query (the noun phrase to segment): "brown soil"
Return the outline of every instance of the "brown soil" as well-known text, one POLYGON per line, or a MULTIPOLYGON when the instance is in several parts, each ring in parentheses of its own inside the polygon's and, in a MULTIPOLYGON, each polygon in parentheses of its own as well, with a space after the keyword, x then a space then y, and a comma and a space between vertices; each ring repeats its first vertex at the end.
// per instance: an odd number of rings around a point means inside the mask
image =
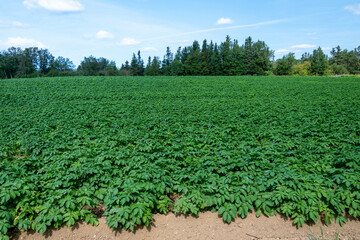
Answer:
POLYGON ((64 240, 109 239, 128 239, 133 240, 144 239, 148 240, 159 239, 169 239, 173 240, 180 239, 260 239, 309 239, 309 235, 313 232, 314 236, 321 239, 320 227, 322 227, 325 239, 335 239, 336 233, 339 232, 339 239, 360 239, 360 221, 356 220, 351 220, 342 227, 336 224, 331 224, 328 228, 319 223, 312 226, 306 225, 299 229, 292 225, 290 220, 280 216, 264 217, 256 218, 255 214, 251 214, 245 219, 238 218, 230 224, 225 224, 216 213, 206 212, 200 214, 198 218, 193 217, 177 216, 173 214, 163 215, 155 215, 153 224, 149 227, 139 227, 134 234, 123 230, 113 231, 109 229, 105 222, 105 218, 100 218, 99 225, 96 227, 82 223, 76 225, 70 228, 64 227, 57 230, 48 230, 43 236, 33 232, 16 232, 12 234, 11 239, 21 239, 25 240, 32 239, 64 240))

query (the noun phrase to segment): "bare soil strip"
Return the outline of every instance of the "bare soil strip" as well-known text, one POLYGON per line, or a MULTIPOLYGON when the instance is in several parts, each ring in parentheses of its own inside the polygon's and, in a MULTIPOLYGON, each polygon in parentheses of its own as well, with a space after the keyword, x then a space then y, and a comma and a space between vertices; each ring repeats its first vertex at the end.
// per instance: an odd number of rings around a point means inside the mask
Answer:
POLYGON ((325 239, 334 239, 338 231, 340 239, 360 239, 360 221, 356 220, 351 220, 342 227, 334 223, 327 227, 320 223, 311 226, 305 225, 299 229, 292 225, 292 221, 279 215, 270 217, 261 216, 260 218, 256 218, 255 214, 249 214, 246 219, 238 218, 230 224, 226 224, 216 213, 205 212, 200 214, 197 218, 193 217, 177 216, 171 213, 166 215, 155 215, 153 224, 149 228, 141 227, 137 229, 135 233, 122 230, 113 231, 106 225, 104 217, 99 219, 99 226, 95 227, 87 224, 81 223, 69 228, 65 227, 58 229, 49 230, 43 235, 32 232, 24 232, 17 231, 12 234, 11 239, 18 239, 25 240, 32 239, 37 240, 44 239, 51 240, 55 239, 64 240, 99 239, 103 240, 112 239, 122 239, 137 240, 144 239, 148 240, 163 239, 179 240, 186 239, 222 239, 220 240, 236 239, 308 239, 312 232, 315 237, 320 238, 321 236, 320 228, 322 228, 325 239))

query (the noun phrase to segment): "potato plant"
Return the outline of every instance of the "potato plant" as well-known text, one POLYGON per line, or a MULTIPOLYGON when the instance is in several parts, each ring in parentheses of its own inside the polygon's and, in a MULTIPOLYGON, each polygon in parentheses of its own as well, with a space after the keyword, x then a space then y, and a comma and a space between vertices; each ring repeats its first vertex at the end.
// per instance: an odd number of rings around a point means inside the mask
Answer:
POLYGON ((109 227, 133 230, 138 225, 150 225, 154 213, 166 213, 171 210, 178 213, 196 215, 203 210, 217 212, 228 224, 237 217, 245 218, 250 211, 266 215, 283 214, 291 218, 298 227, 322 219, 328 224, 335 222, 343 225, 347 220, 346 216, 360 217, 360 80, 355 78, 279 77, 69 77, 65 78, 13 79, 0 81, 0 238, 6 239, 9 228, 32 229, 42 233, 50 227, 70 226, 81 220, 94 225, 99 223, 93 209, 102 206, 106 209, 104 216, 109 227))

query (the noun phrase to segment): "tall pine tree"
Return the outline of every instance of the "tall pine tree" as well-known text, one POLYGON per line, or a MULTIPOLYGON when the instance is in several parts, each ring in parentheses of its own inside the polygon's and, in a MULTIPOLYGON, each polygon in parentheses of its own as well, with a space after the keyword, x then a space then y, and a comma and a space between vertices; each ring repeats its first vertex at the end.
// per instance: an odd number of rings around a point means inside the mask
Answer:
POLYGON ((322 50, 320 46, 319 48, 314 50, 311 59, 311 70, 313 74, 318 75, 324 75, 326 72, 328 68, 328 64, 327 57, 322 50))

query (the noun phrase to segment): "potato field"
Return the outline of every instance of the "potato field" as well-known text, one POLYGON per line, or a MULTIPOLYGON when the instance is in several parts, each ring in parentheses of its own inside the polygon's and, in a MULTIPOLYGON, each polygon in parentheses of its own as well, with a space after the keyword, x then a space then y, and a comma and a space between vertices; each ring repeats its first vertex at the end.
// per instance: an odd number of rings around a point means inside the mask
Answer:
POLYGON ((96 225, 99 219, 94 210, 102 207, 108 227, 132 230, 139 225, 149 225, 155 213, 173 212, 196 215, 201 211, 216 211, 228 224, 237 217, 245 218, 250 211, 267 215, 282 214, 288 216, 297 226, 322 220, 327 224, 335 222, 342 225, 351 217, 360 218, 360 78, 354 77, 167 77, 73 77, 0 80, 0 239, 7 239, 10 229, 33 229, 43 234, 48 227, 70 226, 81 220, 96 225))

